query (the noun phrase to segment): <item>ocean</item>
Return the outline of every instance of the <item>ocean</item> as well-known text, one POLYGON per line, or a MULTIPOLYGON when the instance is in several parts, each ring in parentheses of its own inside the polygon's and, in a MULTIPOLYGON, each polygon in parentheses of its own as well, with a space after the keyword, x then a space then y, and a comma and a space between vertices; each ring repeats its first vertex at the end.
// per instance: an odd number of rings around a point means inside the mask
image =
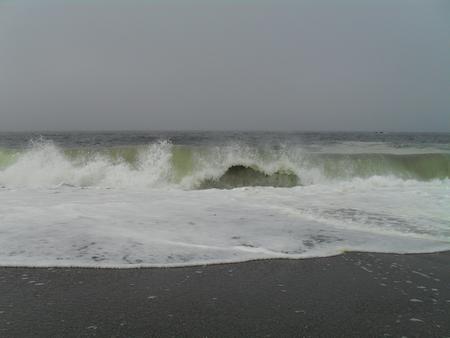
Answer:
POLYGON ((230 132, 49 132, 45 133, 0 133, 0 266, 144 267, 177 266, 237 262, 258 259, 323 257, 350 251, 417 253, 450 250, 450 133, 442 133, 230 132))

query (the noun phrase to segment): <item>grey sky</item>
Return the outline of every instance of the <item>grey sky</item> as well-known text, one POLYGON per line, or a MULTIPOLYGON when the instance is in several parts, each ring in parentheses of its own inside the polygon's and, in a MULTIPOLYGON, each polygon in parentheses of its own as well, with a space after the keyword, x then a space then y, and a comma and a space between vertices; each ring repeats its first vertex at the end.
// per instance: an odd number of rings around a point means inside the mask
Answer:
POLYGON ((145 0, 126 1, 0 0, 0 130, 42 130, 171 129, 359 130, 450 131, 450 2, 446 0, 353 0, 268 1, 246 0, 145 0))

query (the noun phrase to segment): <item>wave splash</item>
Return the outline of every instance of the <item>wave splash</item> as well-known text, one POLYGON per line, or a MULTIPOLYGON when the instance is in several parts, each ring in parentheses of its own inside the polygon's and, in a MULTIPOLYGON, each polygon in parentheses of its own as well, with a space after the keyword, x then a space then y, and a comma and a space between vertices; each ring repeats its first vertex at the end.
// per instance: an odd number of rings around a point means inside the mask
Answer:
POLYGON ((199 189, 217 188, 222 189, 250 186, 288 187, 349 180, 356 178, 370 178, 376 176, 394 177, 398 179, 423 181, 436 180, 447 180, 450 176, 450 153, 431 153, 405 154, 392 152, 388 153, 347 153, 307 152, 299 146, 255 147, 239 144, 220 146, 192 146, 174 145, 167 141, 162 141, 143 146, 65 149, 59 147, 50 141, 33 141, 29 149, 18 151, 7 149, 0 149, 0 186, 48 187, 62 185, 82 187, 96 186, 107 187, 131 187, 199 189))

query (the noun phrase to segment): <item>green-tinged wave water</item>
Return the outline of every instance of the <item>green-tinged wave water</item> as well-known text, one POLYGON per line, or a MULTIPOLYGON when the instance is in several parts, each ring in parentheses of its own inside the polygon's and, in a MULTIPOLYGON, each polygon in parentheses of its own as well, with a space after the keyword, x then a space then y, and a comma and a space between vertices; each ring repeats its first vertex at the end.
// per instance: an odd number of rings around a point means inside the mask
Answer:
MULTIPOLYGON (((170 150, 171 154, 170 158, 172 174, 175 181, 181 180, 185 177, 194 174, 195 170, 205 169, 209 164, 225 169, 223 180, 233 177, 239 181, 240 177, 252 186, 252 177, 263 185, 273 180, 275 186, 292 186, 301 183, 292 179, 298 169, 319 170, 328 178, 341 178, 381 176, 391 175, 401 178, 422 180, 445 179, 450 177, 450 154, 446 153, 414 154, 401 154, 365 153, 351 154, 306 153, 293 149, 271 150, 254 148, 222 147, 211 148, 203 147, 172 146, 170 150), (228 168, 221 167, 222 161, 233 163, 228 168), (265 167, 277 168, 266 173, 265 167), (278 178, 287 176, 291 177, 286 181, 278 178), (264 182, 263 176, 267 177, 268 182, 264 182), (232 158, 236 157, 235 163, 232 158)), ((97 149, 67 149, 63 153, 75 163, 85 163, 100 156, 108 159, 113 163, 127 163, 134 169, 139 170, 141 155, 147 149, 146 145, 145 146, 124 147, 97 149)), ((215 178, 211 177, 210 184, 215 185, 215 178)))
POLYGON ((250 186, 262 186, 285 187, 291 187, 299 185, 299 178, 292 172, 284 171, 280 171, 270 174, 265 173, 257 169, 240 165, 235 165, 228 168, 224 174, 218 178, 204 179, 199 186, 199 187, 204 189, 215 188, 223 189, 250 186))
POLYGON ((20 154, 19 152, 7 149, 0 149, 0 170, 1 170, 11 165, 15 162, 17 158, 20 154))
POLYGON ((322 168, 325 175, 330 178, 349 177, 355 176, 364 178, 374 176, 386 176, 390 175, 405 179, 427 180, 440 179, 445 179, 450 177, 450 154, 443 154, 435 153, 433 154, 409 154, 405 155, 387 154, 334 154, 314 155, 309 157, 308 164, 314 167, 322 168))
POLYGON ((450 153, 421 153, 417 154, 387 153, 343 153, 309 152, 298 146, 258 147, 237 144, 228 146, 197 146, 173 145, 168 142, 161 142, 148 145, 97 148, 91 147, 63 149, 47 142, 42 142, 24 150, 0 149, 0 185, 7 186, 30 182, 34 185, 40 186, 40 180, 46 184, 68 184, 77 186, 134 184, 145 186, 177 185, 187 189, 230 188, 252 186, 290 187, 357 178, 367 178, 375 176, 385 176, 422 181, 450 179, 450 153))

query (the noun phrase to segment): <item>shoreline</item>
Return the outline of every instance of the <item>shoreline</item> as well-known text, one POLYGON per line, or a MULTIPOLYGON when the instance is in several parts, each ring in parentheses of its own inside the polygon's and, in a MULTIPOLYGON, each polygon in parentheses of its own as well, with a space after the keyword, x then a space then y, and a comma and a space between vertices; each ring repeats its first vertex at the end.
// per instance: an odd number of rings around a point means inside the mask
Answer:
POLYGON ((450 251, 436 253, 414 254, 399 254, 347 252, 335 256, 299 259, 268 259, 243 262, 178 267, 128 268, 10 267, 0 267, 0 335, 7 337, 55 336, 113 336, 117 337, 138 336, 178 337, 195 336, 222 337, 247 336, 287 337, 298 336, 312 337, 319 336, 374 336, 441 337, 450 335, 450 251))
POLYGON ((283 261, 311 260, 315 260, 331 258, 343 255, 359 254, 378 255, 394 255, 405 256, 443 254, 450 254, 450 249, 448 250, 442 250, 426 252, 409 252, 405 253, 387 252, 359 251, 347 251, 325 256, 317 256, 294 258, 286 257, 264 258, 260 258, 238 261, 230 261, 206 263, 194 263, 190 264, 176 263, 172 265, 164 264, 138 264, 106 265, 102 266, 93 264, 94 265, 61 265, 43 264, 31 265, 9 264, 2 265, 0 262, 0 269, 7 268, 41 269, 77 269, 110 270, 127 270, 150 269, 170 269, 187 268, 204 267, 241 264, 256 262, 283 261))

